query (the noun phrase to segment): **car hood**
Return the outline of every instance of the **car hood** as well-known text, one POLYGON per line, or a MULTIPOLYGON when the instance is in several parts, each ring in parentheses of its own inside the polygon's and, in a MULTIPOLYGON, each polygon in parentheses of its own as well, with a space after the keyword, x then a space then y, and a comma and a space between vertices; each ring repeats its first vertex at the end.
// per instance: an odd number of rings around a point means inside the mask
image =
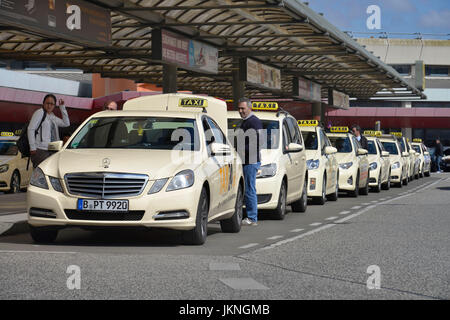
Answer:
POLYGON ((309 160, 316 160, 320 158, 321 156, 319 150, 305 150, 306 154, 306 159, 309 160))
POLYGON ((143 150, 117 149, 111 150, 99 149, 67 150, 61 151, 45 160, 40 166, 47 175, 58 177, 64 177, 65 174, 70 173, 104 172, 117 173, 147 174, 150 180, 169 177, 173 176, 182 170, 189 169, 194 170, 200 165, 203 160, 200 152, 183 151, 184 156, 197 156, 196 161, 183 161, 177 152, 170 150, 143 150), (105 168, 103 164, 104 159, 109 159, 110 163, 108 168, 105 168))
POLYGON ((1 156, 0 157, 0 165, 7 163, 13 159, 13 158, 17 156, 9 156, 3 155, 1 156))
POLYGON ((351 162, 352 162, 356 161, 354 159, 353 153, 338 153, 340 152, 336 153, 336 158, 339 164, 351 162))
POLYGON ((368 159, 369 163, 378 162, 378 155, 375 155, 371 154, 373 155, 368 155, 368 159))
POLYGON ((279 157, 276 156, 281 152, 277 149, 262 149, 261 152, 261 165, 264 165, 273 163, 277 163, 279 157))

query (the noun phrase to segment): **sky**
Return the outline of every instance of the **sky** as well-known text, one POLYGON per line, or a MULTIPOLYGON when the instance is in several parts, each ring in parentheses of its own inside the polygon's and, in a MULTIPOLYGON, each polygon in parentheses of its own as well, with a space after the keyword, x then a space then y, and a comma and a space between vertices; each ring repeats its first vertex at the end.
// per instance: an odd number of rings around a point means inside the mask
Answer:
MULTIPOLYGON (((361 34, 356 32, 371 32, 373 36, 377 37, 379 32, 402 33, 443 34, 447 35, 439 37, 423 36, 425 38, 450 39, 450 0, 304 0, 309 2, 309 7, 315 11, 323 13, 326 19, 343 31, 353 31, 355 37, 368 37, 372 35, 368 34, 361 34), (372 5, 378 6, 380 10, 380 29, 368 29, 367 24, 367 20, 371 17, 373 12, 367 13, 367 8, 372 5)), ((410 38, 414 36, 396 35, 390 37, 397 38, 410 38)))

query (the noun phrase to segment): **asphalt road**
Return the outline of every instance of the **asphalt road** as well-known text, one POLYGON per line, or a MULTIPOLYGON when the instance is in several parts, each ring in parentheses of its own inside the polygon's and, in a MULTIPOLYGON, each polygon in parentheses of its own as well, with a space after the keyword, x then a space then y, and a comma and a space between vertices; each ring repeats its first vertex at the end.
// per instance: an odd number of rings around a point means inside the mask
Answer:
MULTIPOLYGON (((450 174, 432 174, 431 177, 412 181, 407 187, 397 188, 354 198, 343 196, 336 202, 327 202, 324 206, 310 205, 305 213, 289 213, 283 221, 270 220, 270 216, 263 216, 257 227, 244 227, 239 234, 222 234, 218 224, 210 224, 206 244, 202 246, 183 246, 178 232, 157 230, 87 231, 75 228, 61 231, 54 245, 34 245, 28 233, 0 237, 0 299, 246 299, 450 299, 450 264, 449 209, 450 174), (380 271, 380 289, 368 289, 369 267, 380 271), (76 273, 68 267, 74 265, 80 273, 80 289, 69 289, 66 282, 76 273)), ((2 201, 12 195, 0 195, 0 214, 9 201, 2 201)), ((11 202, 18 200, 12 196, 11 202)))

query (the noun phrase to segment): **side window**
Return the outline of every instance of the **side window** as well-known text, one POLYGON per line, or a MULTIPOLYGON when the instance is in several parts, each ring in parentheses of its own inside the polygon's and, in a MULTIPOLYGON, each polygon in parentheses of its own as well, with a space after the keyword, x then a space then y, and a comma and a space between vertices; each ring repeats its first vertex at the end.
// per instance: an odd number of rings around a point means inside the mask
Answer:
POLYGON ((287 116, 286 120, 290 134, 291 138, 291 142, 299 144, 301 144, 301 140, 299 131, 297 123, 292 118, 288 117, 287 116))
POLYGON ((352 139, 355 150, 355 154, 358 155, 358 149, 362 147, 361 146, 359 142, 354 135, 353 137, 352 135, 352 139))
POLYGON ((286 150, 290 142, 291 144, 291 140, 289 132, 286 121, 283 121, 283 150, 286 150))
POLYGON ((215 142, 223 144, 227 144, 227 142, 225 136, 222 131, 216 123, 211 118, 207 117, 206 119, 210 128, 211 128, 215 139, 214 140, 215 142))
POLYGON ((386 151, 384 148, 384 147, 379 140, 376 140, 378 145, 379 151, 380 149, 380 155, 382 151, 386 151))
POLYGON ((322 142, 321 147, 322 147, 321 149, 323 155, 324 153, 325 147, 327 146, 328 140, 328 139, 325 134, 323 130, 321 129, 319 129, 320 133, 320 138, 322 142))

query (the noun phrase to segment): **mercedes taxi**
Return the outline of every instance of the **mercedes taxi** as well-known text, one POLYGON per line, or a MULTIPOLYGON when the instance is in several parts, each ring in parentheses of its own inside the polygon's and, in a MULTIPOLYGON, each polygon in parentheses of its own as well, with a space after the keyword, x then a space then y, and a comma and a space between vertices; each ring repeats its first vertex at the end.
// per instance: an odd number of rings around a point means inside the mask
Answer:
POLYGON ((181 94, 160 94, 133 99, 126 102, 122 111, 103 111, 90 116, 75 132, 66 144, 61 141, 50 143, 49 148, 58 152, 43 162, 33 171, 27 195, 27 209, 31 235, 36 242, 51 242, 55 240, 59 229, 69 226, 80 226, 84 228, 113 227, 149 227, 181 230, 184 243, 197 245, 205 243, 208 222, 219 221, 223 232, 239 232, 241 225, 244 187, 242 165, 239 157, 227 140, 226 102, 210 97, 181 94))
POLYGON ((312 198, 315 203, 323 205, 327 199, 334 201, 338 200, 339 182, 338 184, 339 166, 336 157, 337 149, 333 147, 323 128, 319 124, 317 120, 299 120, 298 123, 303 139, 306 151, 306 162, 308 173, 308 190, 307 195, 312 198))
POLYGON ((367 195, 369 191, 369 171, 368 150, 361 148, 360 144, 354 135, 350 133, 348 127, 331 127, 330 131, 327 135, 333 145, 337 150, 336 156, 339 164, 339 190, 348 192, 351 196, 356 197, 360 194, 367 195))
POLYGON ((401 187, 408 184, 409 152, 403 152, 399 141, 394 135, 390 134, 383 134, 378 137, 385 150, 389 152, 389 156, 391 167, 391 184, 395 184, 399 187, 401 187))
POLYGON ((422 143, 422 139, 416 138, 415 138, 411 144, 413 149, 415 150, 419 160, 420 161, 419 166, 419 173, 420 177, 429 176, 430 176, 431 168, 431 159, 430 154, 426 146, 422 143))
POLYGON ((364 131, 364 135, 368 141, 368 156, 370 169, 369 176, 369 185, 375 192, 379 192, 382 190, 380 189, 389 190, 390 186, 391 166, 389 156, 389 152, 385 150, 382 144, 378 138, 383 133, 380 131, 364 131))
POLYGON ((28 157, 24 158, 18 149, 17 140, 20 138, 12 132, 0 132, 0 191, 12 193, 20 192, 21 189, 26 188, 29 182, 33 167, 28 157))
MULTIPOLYGON (((307 181, 306 158, 303 141, 296 119, 286 112, 278 108, 277 102, 253 102, 252 107, 256 115, 262 121, 261 167, 257 174, 256 187, 259 210, 271 210, 275 219, 284 219, 286 212, 286 206, 291 205, 293 212, 305 212, 307 207, 307 181)), ((236 137, 240 137, 238 129, 242 120, 237 111, 228 111, 229 140, 235 142, 234 147, 239 147, 236 137)))
POLYGON ((402 151, 408 153, 408 156, 406 157, 407 163, 408 182, 412 180, 413 180, 414 176, 416 160, 415 151, 411 149, 411 147, 406 137, 403 137, 402 132, 391 132, 392 135, 396 136, 400 144, 402 151))

